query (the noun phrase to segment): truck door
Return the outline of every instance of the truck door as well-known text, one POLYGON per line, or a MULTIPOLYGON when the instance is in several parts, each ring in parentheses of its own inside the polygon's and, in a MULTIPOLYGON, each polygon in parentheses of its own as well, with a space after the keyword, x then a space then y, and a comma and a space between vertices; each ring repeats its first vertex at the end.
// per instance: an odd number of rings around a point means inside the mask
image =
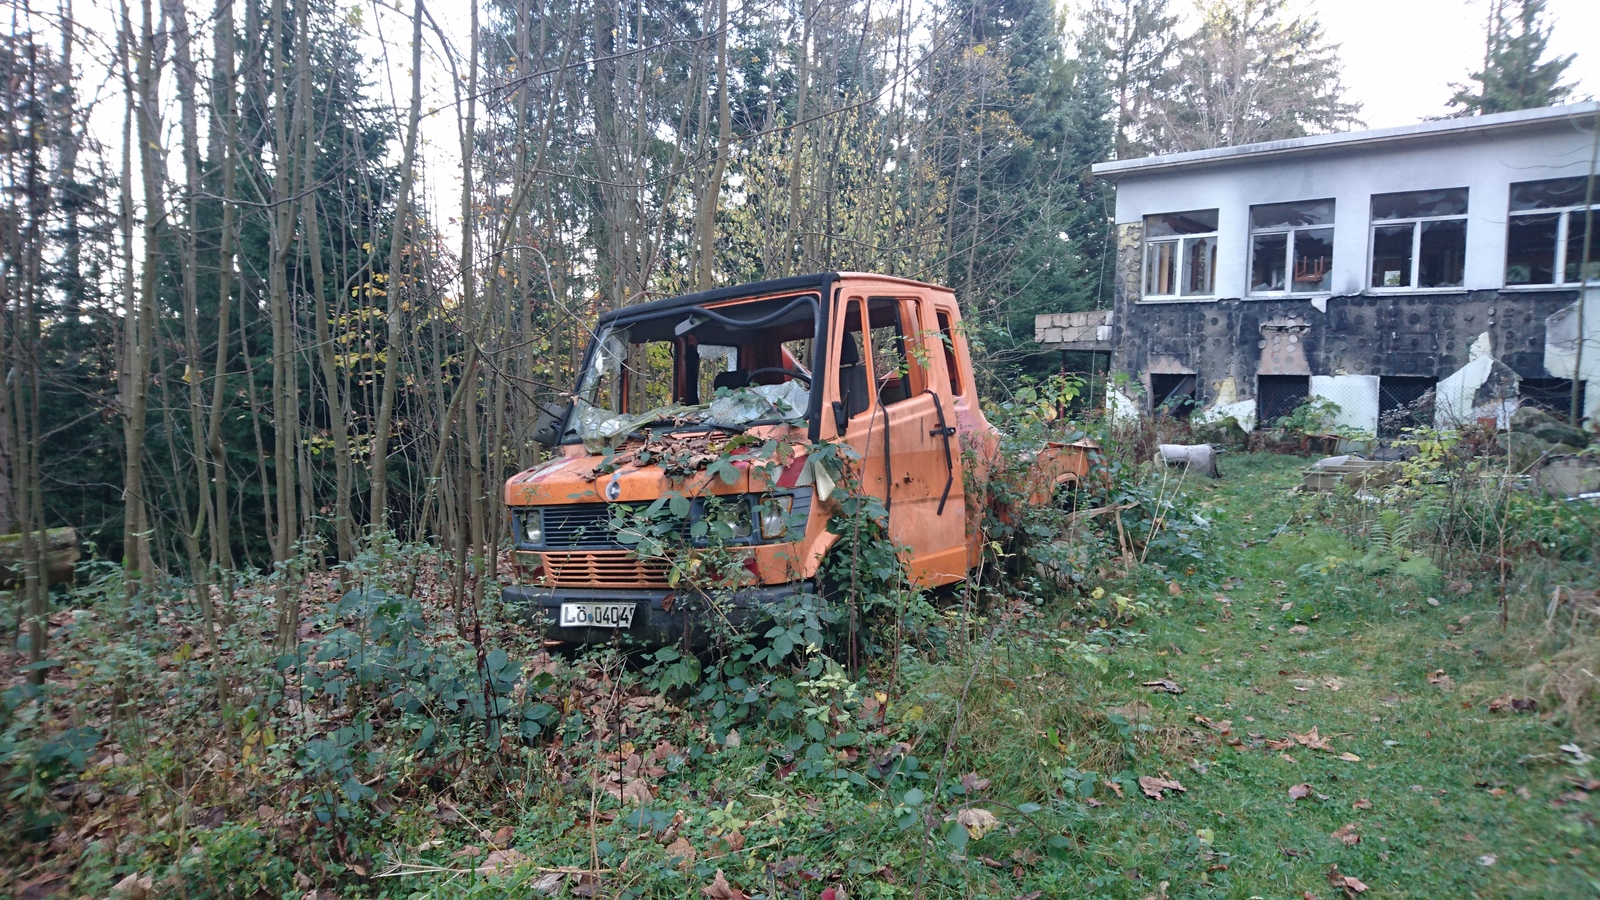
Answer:
POLYGON ((935 348, 930 337, 938 332, 926 326, 927 298, 913 295, 854 297, 846 299, 833 340, 835 373, 830 399, 839 400, 841 414, 849 418, 842 438, 861 455, 863 489, 883 499, 889 512, 889 536, 898 545, 909 548, 908 572, 913 582, 927 587, 962 579, 967 572, 966 507, 959 471, 961 449, 945 378, 933 378, 935 348))

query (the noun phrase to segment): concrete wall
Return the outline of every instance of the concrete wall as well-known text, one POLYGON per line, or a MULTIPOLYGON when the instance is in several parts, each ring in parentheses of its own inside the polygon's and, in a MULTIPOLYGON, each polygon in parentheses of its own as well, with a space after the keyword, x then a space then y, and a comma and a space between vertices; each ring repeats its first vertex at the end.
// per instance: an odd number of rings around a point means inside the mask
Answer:
POLYGON ((1163 171, 1118 173, 1116 209, 1117 271, 1113 370, 1138 376, 1149 390, 1149 373, 1198 373, 1202 406, 1243 405, 1256 396, 1256 374, 1301 374, 1332 377, 1316 386, 1344 407, 1348 402, 1335 394, 1355 390, 1349 424, 1370 429, 1375 413, 1372 376, 1446 377, 1467 364, 1474 339, 1488 332, 1492 354, 1523 378, 1559 377, 1545 368, 1545 317, 1575 302, 1576 288, 1505 288, 1503 283, 1509 186, 1514 182, 1588 174, 1591 137, 1558 119, 1515 131, 1425 136, 1395 143, 1314 149, 1269 159, 1252 159, 1248 154, 1163 171), (1377 291, 1368 288, 1370 208, 1372 194, 1454 187, 1469 188, 1465 288, 1377 291), (1248 297, 1249 208, 1253 205, 1325 198, 1336 200, 1332 293, 1314 296, 1248 297), (1219 233, 1215 298, 1143 302, 1139 292, 1144 215, 1217 208, 1219 233))

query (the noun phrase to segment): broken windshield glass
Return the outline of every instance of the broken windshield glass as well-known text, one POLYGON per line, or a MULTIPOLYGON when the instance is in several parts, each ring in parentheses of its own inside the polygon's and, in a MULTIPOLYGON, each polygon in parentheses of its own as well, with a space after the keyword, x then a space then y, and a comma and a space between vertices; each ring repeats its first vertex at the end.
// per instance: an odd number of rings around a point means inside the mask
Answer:
POLYGON ((601 326, 578 386, 568 433, 593 450, 615 445, 648 429, 706 427, 741 431, 754 424, 804 424, 810 408, 812 359, 816 313, 815 294, 673 310, 656 317, 601 326))

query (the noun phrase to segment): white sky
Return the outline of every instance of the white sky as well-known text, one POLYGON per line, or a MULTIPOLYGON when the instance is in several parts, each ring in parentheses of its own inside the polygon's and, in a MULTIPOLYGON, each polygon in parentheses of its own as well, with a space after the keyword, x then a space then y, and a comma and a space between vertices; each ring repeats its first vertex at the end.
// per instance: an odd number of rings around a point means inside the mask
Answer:
MULTIPOLYGON (((1348 97, 1363 104, 1362 117, 1369 129, 1403 125, 1445 113, 1453 82, 1461 83, 1482 66, 1488 0, 1300 0, 1294 5, 1317 14, 1331 42, 1341 43, 1348 97)), ((1587 99, 1600 91, 1600 48, 1592 39, 1600 30, 1600 3, 1595 0, 1548 0, 1547 9, 1554 28, 1549 50, 1552 55, 1579 54, 1567 73, 1567 81, 1577 84, 1572 100, 1587 99)))

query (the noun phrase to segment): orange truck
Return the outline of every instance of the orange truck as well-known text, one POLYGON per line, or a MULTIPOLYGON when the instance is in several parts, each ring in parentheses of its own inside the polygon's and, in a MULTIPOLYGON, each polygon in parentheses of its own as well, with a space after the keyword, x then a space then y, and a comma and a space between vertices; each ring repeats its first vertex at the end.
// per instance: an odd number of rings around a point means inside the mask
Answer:
MULTIPOLYGON (((536 425, 537 438, 555 452, 552 458, 509 479, 504 498, 514 522, 513 583, 502 593, 505 604, 542 630, 548 643, 596 643, 626 635, 642 643, 704 645, 711 624, 667 559, 654 557, 627 541, 627 513, 655 509, 668 497, 685 520, 714 519, 719 527, 685 530, 685 534, 716 534, 719 548, 743 559, 738 582, 718 592, 718 615, 736 623, 756 624, 787 597, 815 585, 839 536, 828 529, 839 502, 838 475, 807 450, 830 443, 849 445, 853 487, 883 501, 888 531, 914 584, 929 588, 962 581, 982 557, 982 509, 968 495, 980 492, 1000 441, 980 408, 956 297, 946 288, 888 276, 845 272, 783 278, 647 302, 601 315, 569 403, 536 425)), ((1072 494, 1088 469, 1093 445, 1052 443, 1038 449, 1027 470, 1034 503, 1072 494)))

